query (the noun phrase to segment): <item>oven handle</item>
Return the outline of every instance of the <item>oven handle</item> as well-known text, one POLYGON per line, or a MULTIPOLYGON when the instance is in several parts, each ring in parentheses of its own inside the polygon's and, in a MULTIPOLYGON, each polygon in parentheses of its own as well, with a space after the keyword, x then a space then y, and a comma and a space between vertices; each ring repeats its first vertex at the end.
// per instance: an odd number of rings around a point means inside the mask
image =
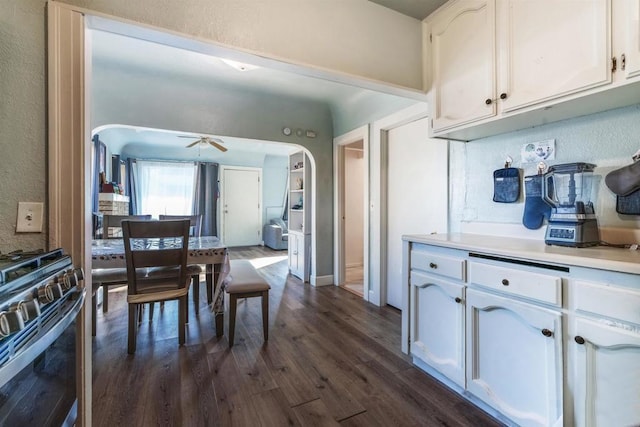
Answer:
POLYGON ((66 329, 76 318, 82 307, 85 299, 86 292, 86 288, 78 288, 78 296, 71 307, 58 322, 45 332, 44 335, 36 337, 35 341, 22 349, 16 354, 0 368, 0 388, 9 381, 51 345, 66 329))

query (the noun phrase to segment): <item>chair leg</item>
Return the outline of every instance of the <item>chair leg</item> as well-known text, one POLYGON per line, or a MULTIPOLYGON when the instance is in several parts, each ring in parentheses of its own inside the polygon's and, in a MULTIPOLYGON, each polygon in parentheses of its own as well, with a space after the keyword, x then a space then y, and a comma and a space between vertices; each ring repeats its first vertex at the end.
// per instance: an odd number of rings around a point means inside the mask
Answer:
POLYGON ((235 326, 237 302, 237 298, 235 294, 230 294, 229 307, 229 346, 230 348, 234 345, 235 326))
POLYGON ((151 322, 153 318, 154 312, 155 303, 149 303, 149 321, 151 322))
POLYGON ((134 354, 136 349, 136 327, 138 319, 138 304, 129 304, 128 325, 128 354, 134 354))
POLYGON ((199 275, 195 275, 191 276, 192 280, 193 296, 193 300, 195 311, 195 315, 198 316, 199 314, 199 303, 200 295, 199 297, 200 290, 199 275))
POLYGON ((95 337, 97 332, 97 325, 96 327, 97 321, 97 292, 92 294, 92 311, 91 316, 92 326, 92 336, 95 337))
POLYGON ((179 319, 179 345, 181 346, 185 344, 185 335, 186 319, 188 303, 188 295, 179 298, 179 307, 178 311, 179 319))
POLYGON ((261 296, 262 300, 262 313, 263 327, 263 331, 264 341, 268 341, 268 329, 269 307, 269 291, 263 291, 261 296))
POLYGON ((104 285, 101 286, 103 290, 103 296, 102 309, 103 313, 107 313, 108 311, 108 291, 109 287, 104 285))

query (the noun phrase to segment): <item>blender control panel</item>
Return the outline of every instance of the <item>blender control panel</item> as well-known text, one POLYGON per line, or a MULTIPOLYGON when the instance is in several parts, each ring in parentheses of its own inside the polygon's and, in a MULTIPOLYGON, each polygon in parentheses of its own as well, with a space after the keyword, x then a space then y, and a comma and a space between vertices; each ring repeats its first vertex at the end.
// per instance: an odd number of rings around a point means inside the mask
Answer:
POLYGON ((576 230, 573 228, 551 228, 549 231, 549 237, 555 239, 563 239, 573 241, 575 240, 575 234, 576 230))

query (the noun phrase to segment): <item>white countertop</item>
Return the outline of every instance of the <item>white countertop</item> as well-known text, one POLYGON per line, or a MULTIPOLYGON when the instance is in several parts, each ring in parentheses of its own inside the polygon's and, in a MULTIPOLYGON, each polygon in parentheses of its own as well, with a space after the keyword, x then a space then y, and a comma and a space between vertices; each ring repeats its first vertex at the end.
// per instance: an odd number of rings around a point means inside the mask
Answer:
POLYGON ((497 255, 526 260, 585 267, 634 274, 640 274, 640 250, 633 250, 601 246, 585 248, 575 248, 547 245, 542 241, 530 239, 523 239, 477 234, 452 233, 450 234, 416 235, 404 235, 403 240, 437 246, 489 254, 497 255))

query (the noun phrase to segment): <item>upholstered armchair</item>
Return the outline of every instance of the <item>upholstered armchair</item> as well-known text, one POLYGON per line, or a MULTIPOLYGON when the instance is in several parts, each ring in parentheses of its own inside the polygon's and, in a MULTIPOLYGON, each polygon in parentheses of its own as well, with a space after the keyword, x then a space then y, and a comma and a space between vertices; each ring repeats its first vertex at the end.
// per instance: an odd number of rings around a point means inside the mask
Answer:
POLYGON ((269 247, 276 250, 284 250, 288 248, 288 228, 286 222, 279 218, 270 219, 270 224, 265 224, 263 228, 263 237, 265 246, 269 247))

